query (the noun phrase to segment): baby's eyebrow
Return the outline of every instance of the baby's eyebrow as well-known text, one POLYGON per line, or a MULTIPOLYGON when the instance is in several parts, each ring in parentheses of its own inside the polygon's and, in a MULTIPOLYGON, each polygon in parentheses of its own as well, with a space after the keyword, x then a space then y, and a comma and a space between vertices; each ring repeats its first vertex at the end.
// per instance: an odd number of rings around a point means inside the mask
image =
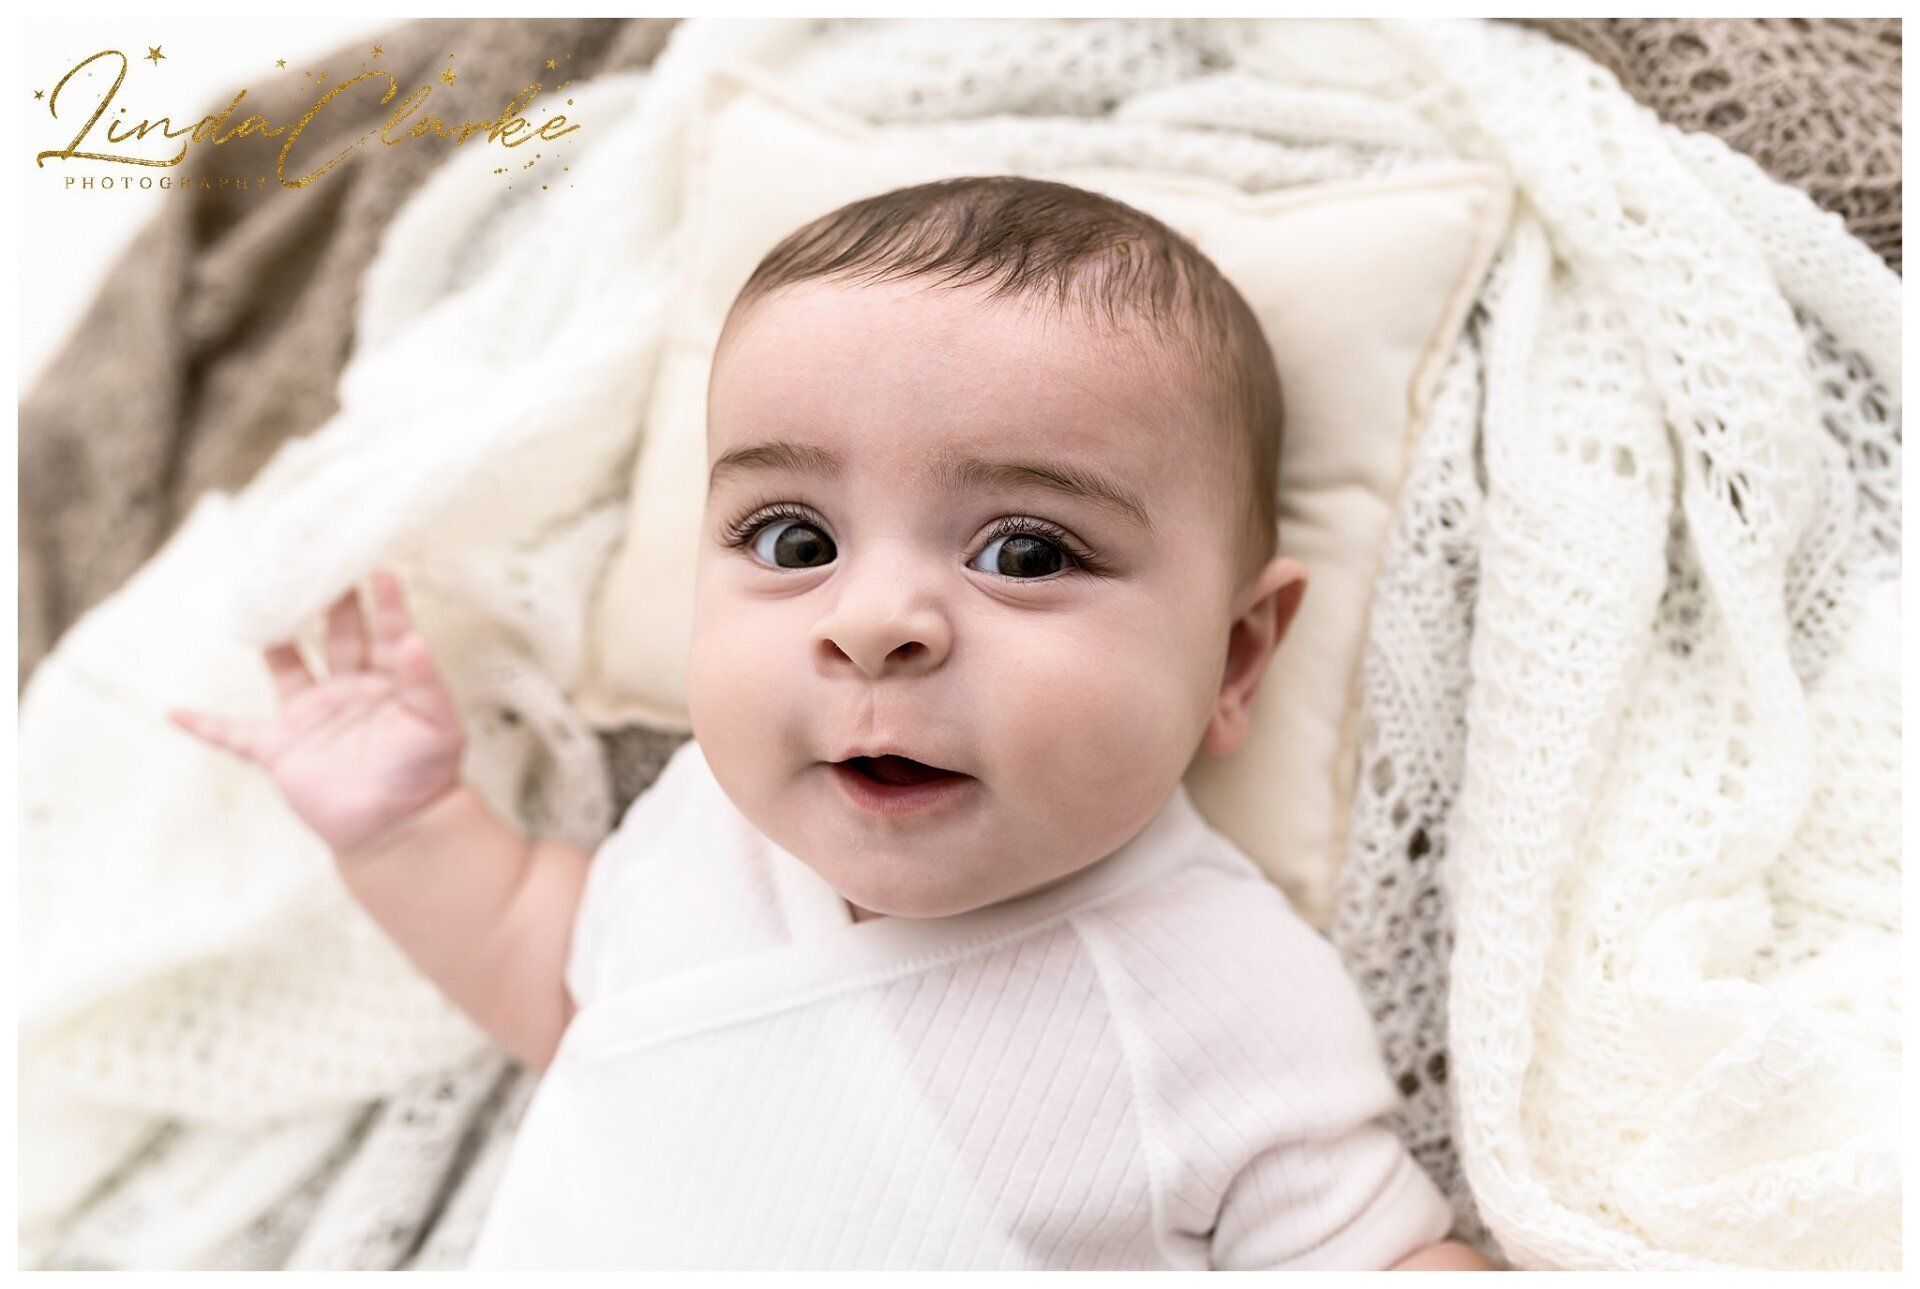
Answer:
MULTIPOLYGON (((969 455, 949 454, 934 461, 933 470, 948 486, 956 489, 1037 488, 1084 499, 1119 512, 1151 533, 1155 529, 1150 513, 1137 493, 1103 471, 1068 463, 991 460, 969 455)), ((780 470, 835 478, 844 471, 845 459, 828 448, 782 440, 751 445, 725 453, 714 462, 709 475, 709 494, 724 476, 735 473, 780 470)))

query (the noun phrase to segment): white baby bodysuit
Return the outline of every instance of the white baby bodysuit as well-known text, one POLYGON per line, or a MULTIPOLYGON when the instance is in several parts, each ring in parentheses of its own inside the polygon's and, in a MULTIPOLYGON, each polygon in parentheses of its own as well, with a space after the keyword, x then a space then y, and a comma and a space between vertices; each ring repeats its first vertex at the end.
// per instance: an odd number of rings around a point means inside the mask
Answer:
POLYGON ((1296 915, 1277 886, 1198 814, 1184 788, 1122 849, 1048 889, 950 918, 853 920, 839 893, 752 827, 720 789, 696 741, 684 744, 594 857, 565 978, 580 1007, 530 1104, 469 1265, 478 1268, 655 1269, 1381 1269, 1449 1233, 1451 1208, 1380 1118, 1398 1105, 1362 1001, 1331 946, 1296 915))

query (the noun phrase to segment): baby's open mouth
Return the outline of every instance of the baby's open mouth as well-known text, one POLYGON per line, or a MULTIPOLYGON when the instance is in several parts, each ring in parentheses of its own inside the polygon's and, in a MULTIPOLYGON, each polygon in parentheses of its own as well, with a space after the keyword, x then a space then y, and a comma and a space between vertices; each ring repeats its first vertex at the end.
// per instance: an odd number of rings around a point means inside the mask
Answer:
POLYGON ((903 756, 890 754, 877 757, 853 757, 837 764, 857 772, 879 783, 898 786, 908 786, 931 782, 945 778, 960 778, 967 777, 957 772, 919 762, 903 756))

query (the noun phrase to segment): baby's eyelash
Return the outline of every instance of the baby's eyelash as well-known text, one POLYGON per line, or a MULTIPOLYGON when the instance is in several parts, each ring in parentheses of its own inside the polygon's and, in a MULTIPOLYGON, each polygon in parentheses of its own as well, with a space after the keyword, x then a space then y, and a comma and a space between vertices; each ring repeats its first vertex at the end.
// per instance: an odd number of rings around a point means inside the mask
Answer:
POLYGON ((1063 530, 1045 521, 1029 517, 1011 516, 997 522, 986 536, 986 544, 1010 534, 1026 533, 1045 538, 1061 548, 1082 571, 1096 575, 1103 574, 1107 567, 1106 562, 1078 544, 1063 530))
POLYGON ((752 509, 729 523, 724 530, 723 540, 728 547, 742 547, 752 541, 760 529, 773 522, 788 519, 820 526, 820 521, 814 516, 786 503, 778 503, 764 508, 752 509))
MULTIPOLYGON (((1024 516, 1009 516, 997 522, 986 535, 984 545, 1009 535, 1025 533, 1045 538, 1063 550, 1079 571, 1102 576, 1108 568, 1107 562, 1082 546, 1062 529, 1046 521, 1024 516)), ((822 522, 810 512, 787 503, 777 503, 750 509, 724 526, 722 541, 731 549, 750 544, 764 527, 782 520, 790 520, 824 528, 822 522)))

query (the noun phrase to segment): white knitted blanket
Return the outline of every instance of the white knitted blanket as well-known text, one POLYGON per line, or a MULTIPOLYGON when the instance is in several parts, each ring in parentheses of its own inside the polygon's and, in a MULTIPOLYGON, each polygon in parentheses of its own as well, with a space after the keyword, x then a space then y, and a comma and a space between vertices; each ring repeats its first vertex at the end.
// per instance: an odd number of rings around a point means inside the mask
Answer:
POLYGON ((1398 512, 1365 648, 1362 762, 1334 938, 1367 995, 1409 1110, 1398 1126, 1476 1235, 1523 1267, 1898 1266, 1900 279, 1840 222, 1712 137, 1667 128, 1584 56, 1528 29, 1476 20, 688 21, 649 72, 576 85, 569 188, 502 187, 491 154, 457 153, 396 217, 369 275, 337 417, 283 452, 238 496, 209 495, 143 572, 69 631, 21 696, 22 1263, 107 1266, 460 1265, 513 1120, 476 1145, 458 1131, 499 1085, 503 1059, 379 937, 266 779, 169 727, 167 706, 266 715, 273 696, 254 646, 293 631, 379 561, 402 567, 470 721, 469 777, 530 830, 592 844, 614 823, 601 749, 569 702, 591 590, 617 539, 657 342, 683 261, 678 147, 706 67, 721 57, 777 62, 799 91, 896 130, 999 147, 1008 167, 1115 163, 1208 175, 1252 191, 1468 156, 1508 165, 1522 194, 1512 232, 1444 378, 1398 512))

